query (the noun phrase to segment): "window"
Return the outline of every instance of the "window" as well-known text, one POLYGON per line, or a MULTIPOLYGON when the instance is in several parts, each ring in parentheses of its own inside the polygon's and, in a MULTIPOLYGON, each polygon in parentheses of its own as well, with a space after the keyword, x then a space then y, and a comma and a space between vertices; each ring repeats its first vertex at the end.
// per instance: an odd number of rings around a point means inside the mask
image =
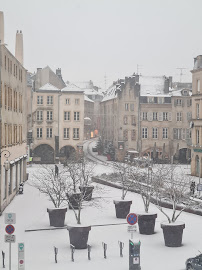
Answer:
POLYGON ((79 105, 80 101, 79 99, 75 99, 75 105, 79 105))
POLYGON ((197 80, 197 92, 200 93, 200 80, 197 80))
POLYGON ((53 105, 53 96, 47 96, 47 105, 53 105))
POLYGON ((43 119, 43 111, 37 111, 37 121, 42 121, 43 119))
POLYGON ((135 116, 132 115, 131 118, 131 124, 135 126, 136 124, 136 120, 135 116))
POLYGON ((177 140, 181 140, 181 138, 182 130, 179 128, 174 128, 173 131, 173 138, 177 140))
POLYGON ((5 90, 5 110, 7 107, 7 88, 6 84, 4 88, 5 90))
POLYGON ((168 112, 163 112, 163 121, 168 121, 168 112))
POLYGON ((148 129, 146 128, 142 128, 142 138, 145 138, 143 139, 148 138, 148 129))
POLYGON ((70 121, 70 111, 65 111, 64 114, 64 120, 66 121, 70 121))
POLYGON ((124 130, 123 133, 123 139, 124 141, 128 141, 128 130, 124 130))
POLYGON ((158 119, 158 113, 157 112, 153 112, 153 121, 157 121, 158 119))
POLYGON ((7 134, 8 136, 7 128, 7 124, 4 124, 4 135, 5 133, 4 137, 5 135, 4 145, 7 146, 7 134))
POLYGON ((193 106, 192 105, 192 99, 188 99, 187 102, 187 107, 193 106))
POLYGON ((37 138, 42 138, 42 128, 37 128, 37 138))
POLYGON ((198 113, 200 113, 200 109, 199 104, 196 104, 196 118, 199 119, 200 118, 200 114, 198 113))
POLYGON ((187 112, 187 119, 189 122, 192 118, 192 113, 191 112, 187 112))
POLYGON ((196 133, 196 144, 198 145, 200 142, 200 132, 197 128, 196 133))
POLYGON ((80 119, 80 113, 78 112, 74 112, 74 121, 79 121, 80 119))
POLYGON ((152 97, 148 97, 148 103, 154 103, 154 98, 152 97))
POLYGON ((158 137, 158 128, 152 128, 152 137, 153 139, 157 139, 158 137))
POLYGON ((53 119, 53 111, 47 111, 47 119, 48 121, 52 121, 53 119))
POLYGON ((134 129, 132 130, 131 131, 131 139, 132 141, 136 140, 136 133, 134 129))
POLYGON ((143 120, 147 120, 147 112, 143 112, 142 114, 142 118, 143 120))
POLYGON ((129 111, 129 103, 125 103, 125 111, 129 111))
POLYGON ((163 128, 163 139, 168 139, 168 128, 163 128))
POLYGON ((158 97, 158 104, 163 104, 164 102, 164 98, 162 97, 158 97))
POLYGON ((47 128, 47 138, 52 138, 52 128, 47 128))
POLYGON ((70 98, 66 98, 65 101, 67 105, 70 105, 70 98))
POLYGON ((177 106, 182 106, 182 99, 177 99, 176 102, 177 106))
POLYGON ((176 121, 179 121, 177 122, 182 121, 182 112, 177 112, 176 117, 176 121))
POLYGON ((134 104, 132 104, 134 103, 130 104, 130 111, 134 111, 134 104))
POLYGON ((69 139, 69 128, 64 128, 64 134, 63 132, 64 139, 69 139))
POLYGON ((73 128, 73 139, 79 139, 79 128, 73 128))
POLYGON ((128 117, 126 116, 125 115, 123 121, 125 126, 126 125, 128 124, 128 117))
POLYGON ((37 96, 37 105, 43 105, 43 96, 37 96))

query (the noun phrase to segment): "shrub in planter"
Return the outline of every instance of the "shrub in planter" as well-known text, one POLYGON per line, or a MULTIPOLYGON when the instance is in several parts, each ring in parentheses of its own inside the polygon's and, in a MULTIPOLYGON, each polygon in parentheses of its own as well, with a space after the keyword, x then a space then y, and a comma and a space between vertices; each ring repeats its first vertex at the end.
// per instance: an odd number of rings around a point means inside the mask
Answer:
POLYGON ((122 200, 123 201, 119 200, 117 201, 115 200, 113 201, 115 205, 116 216, 117 218, 121 218, 125 219, 129 213, 130 212, 130 208, 132 203, 132 201, 122 200))
POLYGON ((143 201, 145 213, 139 213, 138 216, 138 225, 140 234, 142 234, 149 235, 154 234, 155 225, 155 221, 157 217, 157 213, 149 213, 149 209, 151 198, 151 197, 154 193, 156 184, 155 179, 153 176, 152 166, 149 166, 143 170, 141 170, 137 167, 134 167, 136 168, 132 170, 132 175, 133 181, 141 196, 143 201))
POLYGON ((158 183, 155 193, 157 202, 157 206, 160 211, 166 216, 167 222, 160 223, 163 230, 165 245, 171 247, 177 247, 181 246, 182 240, 183 230, 185 226, 184 222, 181 222, 177 220, 182 212, 188 207, 189 207, 192 202, 189 191, 190 183, 189 179, 183 172, 180 168, 172 164, 169 166, 161 166, 155 175, 158 183), (172 209, 172 214, 169 216, 163 208, 162 205, 164 198, 170 199, 170 205, 172 209))
POLYGON ((94 187, 95 186, 79 186, 79 188, 82 193, 84 197, 84 200, 89 201, 92 199, 92 195, 94 187))
POLYGON ((64 225, 65 217, 67 210, 67 208, 60 208, 64 203, 64 197, 65 193, 68 189, 67 183, 66 183, 63 169, 57 174, 56 175, 54 167, 48 165, 42 165, 38 171, 33 176, 33 183, 32 185, 37 188, 40 192, 48 196, 48 197, 53 204, 55 208, 48 208, 47 211, 49 214, 50 226, 61 227, 65 226, 64 225))

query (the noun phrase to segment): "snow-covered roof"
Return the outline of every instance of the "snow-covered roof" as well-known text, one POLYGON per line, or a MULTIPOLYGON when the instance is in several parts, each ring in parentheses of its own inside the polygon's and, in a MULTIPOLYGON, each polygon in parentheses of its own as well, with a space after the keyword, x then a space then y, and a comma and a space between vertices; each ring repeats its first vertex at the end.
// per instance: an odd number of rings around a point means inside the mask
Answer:
POLYGON ((48 83, 43 86, 39 88, 39 90, 43 90, 44 92, 44 90, 49 91, 57 91, 61 90, 51 84, 49 83, 48 83))
POLYGON ((94 103, 94 101, 90 99, 85 95, 84 96, 84 100, 90 102, 94 103))
POLYGON ((172 96, 185 96, 187 95, 182 95, 183 90, 184 91, 187 91, 188 93, 187 97, 188 96, 191 96, 192 95, 192 91, 191 91, 188 89, 181 89, 179 90, 172 90, 172 96))
POLYGON ((111 85, 113 86, 110 86, 104 95, 104 97, 102 101, 102 102, 113 99, 117 97, 116 90, 116 85, 111 85))
POLYGON ((74 84, 70 83, 65 86, 67 87, 65 87, 60 91, 65 92, 65 91, 72 92, 84 92, 84 90, 83 90, 74 84))
POLYGON ((165 76, 141 76, 139 77, 140 91, 140 95, 143 96, 161 96, 159 95, 166 96, 170 96, 170 95, 165 93, 164 91, 165 87, 165 76))

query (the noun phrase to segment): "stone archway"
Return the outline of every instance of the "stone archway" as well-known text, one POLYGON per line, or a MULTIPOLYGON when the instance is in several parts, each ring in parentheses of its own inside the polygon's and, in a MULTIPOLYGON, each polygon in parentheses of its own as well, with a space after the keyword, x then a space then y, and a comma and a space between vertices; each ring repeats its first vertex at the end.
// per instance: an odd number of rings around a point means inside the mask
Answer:
POLYGON ((63 161, 66 159, 69 159, 72 155, 72 154, 76 152, 74 147, 73 147, 69 145, 67 146, 63 146, 60 150, 60 156, 63 161))
POLYGON ((46 144, 42 144, 38 146, 33 150, 33 162, 36 163, 49 164, 53 164, 54 162, 54 150, 50 145, 46 144))

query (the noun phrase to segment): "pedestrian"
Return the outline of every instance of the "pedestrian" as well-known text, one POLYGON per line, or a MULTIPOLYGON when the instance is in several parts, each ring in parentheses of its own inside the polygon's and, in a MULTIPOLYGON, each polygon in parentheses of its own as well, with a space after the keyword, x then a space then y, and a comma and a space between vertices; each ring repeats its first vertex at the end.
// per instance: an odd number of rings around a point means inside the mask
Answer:
POLYGON ((59 170, 57 165, 55 165, 55 176, 59 176, 58 175, 59 170))
POLYGON ((195 187, 196 185, 194 181, 192 181, 190 187, 190 191, 191 195, 194 195, 195 191, 195 187))
POLYGON ((31 167, 32 165, 32 157, 29 157, 29 163, 31 167))

